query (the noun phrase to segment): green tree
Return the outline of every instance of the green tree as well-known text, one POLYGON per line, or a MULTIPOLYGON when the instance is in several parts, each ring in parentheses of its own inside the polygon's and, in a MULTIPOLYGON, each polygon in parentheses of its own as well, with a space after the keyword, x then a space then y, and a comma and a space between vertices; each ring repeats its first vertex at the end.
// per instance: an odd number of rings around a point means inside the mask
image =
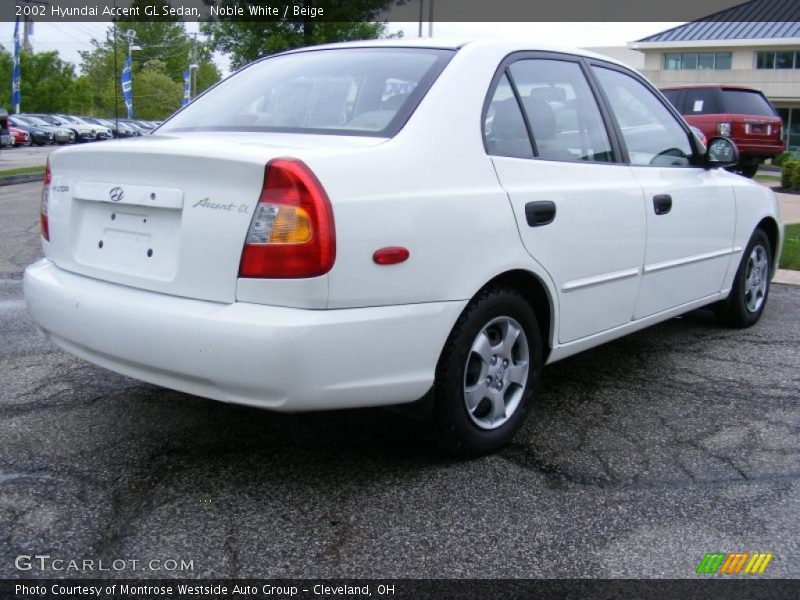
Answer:
MULTIPOLYGON (((61 59, 57 51, 39 52, 30 52, 23 50, 20 56, 21 81, 20 79, 21 109, 26 112, 55 112, 64 110, 65 101, 73 95, 73 84, 76 77, 74 65, 61 59)), ((13 63, 13 56, 5 48, 0 48, 0 81, 4 82, 0 91, 0 106, 11 111, 11 83, 13 63)))
POLYGON ((167 64, 154 58, 145 64, 133 80, 133 96, 135 109, 134 117, 143 119, 162 120, 171 114, 180 107, 183 92, 181 84, 174 81, 167 73, 167 64))
POLYGON ((10 111, 12 71, 13 69, 13 56, 0 44, 0 82, 4 82, 0 86, 0 107, 10 111))
MULTIPOLYGON (((213 49, 230 55, 232 68, 238 68, 261 57, 295 48, 325 43, 377 38, 386 36, 386 24, 377 20, 382 11, 406 0, 360 0, 356 2, 339 2, 319 0, 292 0, 285 2, 291 7, 296 6, 306 8, 320 7, 324 9, 325 20, 315 20, 307 16, 301 20, 284 19, 269 21, 238 20, 222 18, 205 22, 201 26, 201 30, 210 37, 210 45, 213 49)), ((271 0, 219 0, 215 4, 221 6, 241 4, 272 6, 271 0)), ((289 15, 294 11, 290 7, 289 15)))
MULTIPOLYGON (((93 40, 93 50, 81 52, 81 69, 91 86, 91 103, 95 108, 94 113, 100 116, 114 116, 116 107, 117 113, 123 116, 125 109, 121 94, 119 79, 128 51, 127 30, 134 31, 133 43, 142 49, 133 52, 134 111, 137 116, 149 111, 147 97, 137 97, 137 81, 146 65, 154 61, 158 62, 158 74, 165 76, 174 84, 182 86, 183 74, 194 57, 198 66, 197 93, 217 82, 222 77, 212 58, 212 52, 208 44, 196 40, 186 33, 183 23, 171 17, 155 17, 142 21, 120 21, 116 23, 116 36, 114 27, 109 27, 104 40, 93 40)), ((140 7, 140 14, 144 14, 144 7, 148 5, 161 7, 170 5, 167 0, 136 0, 132 5, 140 7)), ((180 105, 180 101, 165 114, 170 113, 180 105)), ((147 78, 153 81, 154 75, 151 71, 147 78)))

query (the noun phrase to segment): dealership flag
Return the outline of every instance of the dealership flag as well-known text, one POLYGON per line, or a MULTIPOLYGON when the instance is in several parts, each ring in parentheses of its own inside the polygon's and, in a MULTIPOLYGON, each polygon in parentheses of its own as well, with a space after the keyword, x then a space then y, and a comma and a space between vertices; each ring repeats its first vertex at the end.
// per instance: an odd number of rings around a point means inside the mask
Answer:
POLYGON ((129 119, 133 118, 132 82, 132 60, 131 56, 128 56, 125 62, 121 75, 121 84, 124 102, 127 108, 127 118, 129 119))
POLYGON ((184 89, 184 93, 182 102, 182 106, 185 106, 189 104, 191 99, 190 93, 191 83, 191 71, 186 69, 183 73, 184 89))
POLYGON ((12 77, 12 105, 15 113, 20 113, 20 50, 19 25, 19 20, 17 17, 14 33, 14 57, 12 77))

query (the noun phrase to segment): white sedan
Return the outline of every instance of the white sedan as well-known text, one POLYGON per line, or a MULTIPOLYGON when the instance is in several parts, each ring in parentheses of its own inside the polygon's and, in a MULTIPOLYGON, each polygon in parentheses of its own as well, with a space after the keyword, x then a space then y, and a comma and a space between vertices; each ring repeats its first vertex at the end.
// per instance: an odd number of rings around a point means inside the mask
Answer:
POLYGON ((763 313, 784 230, 772 191, 719 168, 737 163, 737 149, 725 138, 710 139, 707 151, 661 94, 633 70, 597 54, 506 42, 447 43, 437 40, 383 40, 309 48, 266 58, 231 76, 183 109, 147 137, 59 150, 50 156, 40 213, 45 258, 27 268, 24 285, 29 311, 49 339, 69 352, 119 373, 207 398, 284 411, 297 411, 412 403, 446 446, 468 453, 489 452, 509 442, 534 399, 541 366, 699 307, 712 304, 721 320, 735 326, 752 326, 763 313))

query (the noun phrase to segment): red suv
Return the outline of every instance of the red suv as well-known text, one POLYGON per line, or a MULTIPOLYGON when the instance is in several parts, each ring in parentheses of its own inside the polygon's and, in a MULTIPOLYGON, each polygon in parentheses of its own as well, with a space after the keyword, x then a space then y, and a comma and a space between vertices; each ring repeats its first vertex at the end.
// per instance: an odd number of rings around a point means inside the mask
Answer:
POLYGON ((780 153, 785 149, 782 122, 773 106, 759 90, 735 86, 707 85, 696 85, 664 88, 662 92, 684 117, 688 123, 700 129, 708 139, 718 136, 728 137, 736 144, 740 153, 740 163, 733 170, 749 178, 755 175, 761 162, 780 153))

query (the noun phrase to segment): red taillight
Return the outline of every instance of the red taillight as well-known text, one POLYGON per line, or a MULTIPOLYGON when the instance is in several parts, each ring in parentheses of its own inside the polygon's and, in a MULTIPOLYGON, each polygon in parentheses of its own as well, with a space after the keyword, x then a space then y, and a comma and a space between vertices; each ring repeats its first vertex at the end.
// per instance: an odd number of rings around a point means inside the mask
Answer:
POLYGON ((300 160, 286 158, 272 160, 267 164, 263 188, 246 238, 240 265, 240 277, 253 278, 306 278, 320 276, 328 272, 333 267, 336 251, 334 222, 331 204, 323 187, 311 170, 300 160))
POLYGON ((40 214, 41 234, 44 239, 50 241, 48 214, 49 190, 52 178, 51 172, 48 159, 46 167, 40 206, 40 214))

